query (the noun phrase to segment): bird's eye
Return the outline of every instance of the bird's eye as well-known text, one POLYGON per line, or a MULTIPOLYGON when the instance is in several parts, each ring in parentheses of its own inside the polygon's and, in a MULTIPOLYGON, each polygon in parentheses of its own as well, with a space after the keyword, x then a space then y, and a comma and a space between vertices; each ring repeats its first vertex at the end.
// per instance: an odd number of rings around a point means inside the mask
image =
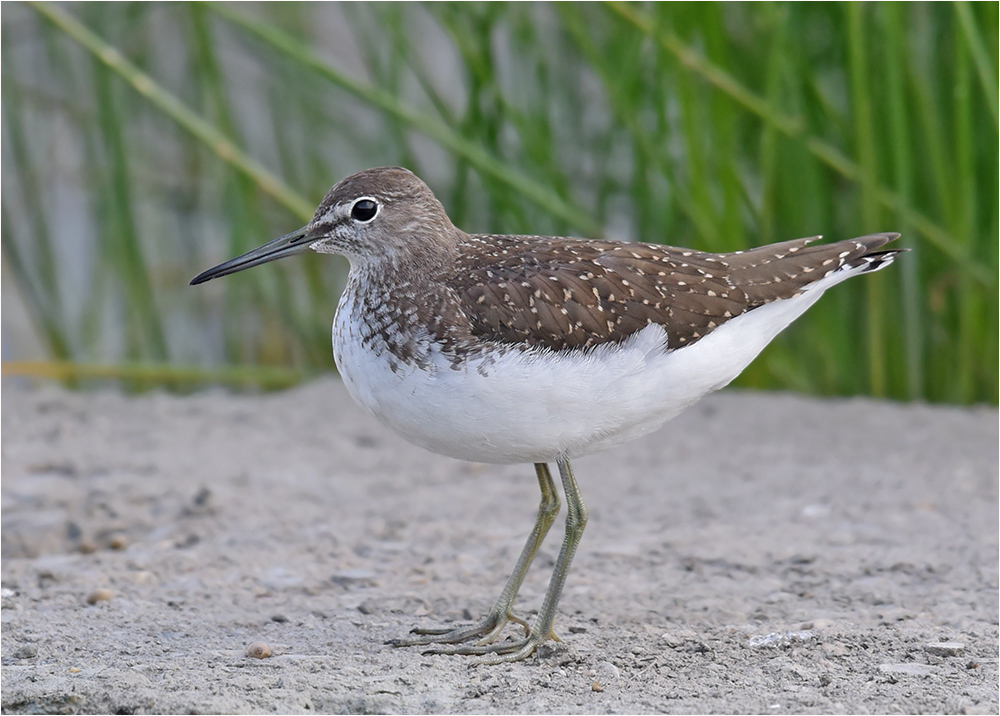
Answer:
POLYGON ((358 199, 351 208, 351 217, 360 222, 367 222, 374 218, 378 210, 378 205, 374 200, 368 199, 358 199))

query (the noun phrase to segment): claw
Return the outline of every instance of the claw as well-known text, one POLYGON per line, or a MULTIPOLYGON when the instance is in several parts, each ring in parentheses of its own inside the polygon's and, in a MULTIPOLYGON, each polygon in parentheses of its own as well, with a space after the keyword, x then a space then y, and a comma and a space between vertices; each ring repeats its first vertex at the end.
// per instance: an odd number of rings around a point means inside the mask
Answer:
POLYGON ((424 636, 434 636, 447 634, 456 630, 453 628, 444 627, 442 628, 433 628, 415 627, 408 633, 424 636))

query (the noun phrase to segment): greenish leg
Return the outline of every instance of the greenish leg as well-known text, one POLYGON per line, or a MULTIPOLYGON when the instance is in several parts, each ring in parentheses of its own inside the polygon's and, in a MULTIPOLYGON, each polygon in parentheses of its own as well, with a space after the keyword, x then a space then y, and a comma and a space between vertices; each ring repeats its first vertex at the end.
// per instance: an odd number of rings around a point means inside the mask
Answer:
MULTIPOLYGON (((509 621, 519 624, 525 629, 525 634, 531 634, 528 623, 513 614, 512 606, 526 574, 537 552, 560 509, 559 498, 547 464, 536 462, 535 467, 541 493, 541 498, 535 524, 511 574, 500 595, 486 616, 475 624, 454 629, 442 628, 429 629, 419 628, 412 630, 416 637, 391 641, 392 646, 407 646, 441 644, 454 644, 478 638, 474 648, 480 648, 493 643, 509 621)), ((448 649, 446 653, 467 653, 459 649, 452 650, 448 649)))
POLYGON ((557 460, 567 502, 567 512, 565 536, 542 606, 535 621, 524 638, 512 641, 452 647, 440 646, 434 648, 435 653, 485 656, 481 663, 494 664, 523 660, 533 654, 542 643, 551 638, 556 638, 553 629, 555 614, 570 566, 586 525, 588 514, 567 457, 560 456, 557 460))

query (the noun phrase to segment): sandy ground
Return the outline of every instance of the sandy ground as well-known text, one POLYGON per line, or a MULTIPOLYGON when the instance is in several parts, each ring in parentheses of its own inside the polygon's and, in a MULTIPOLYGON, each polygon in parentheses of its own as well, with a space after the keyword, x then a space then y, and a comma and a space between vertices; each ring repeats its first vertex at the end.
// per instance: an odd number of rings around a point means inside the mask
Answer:
MULTIPOLYGON (((502 585, 533 520, 538 491, 531 466, 472 465, 432 455, 401 441, 356 408, 335 378, 279 394, 240 397, 217 391, 188 396, 77 394, 4 382, 2 418, 2 705, 4 712, 288 712, 566 712, 909 712, 998 713, 998 411, 901 405, 863 400, 815 400, 783 395, 728 393, 710 397, 647 439, 574 463, 591 518, 561 603, 556 629, 564 639, 525 663, 474 667, 470 658, 434 656, 383 645, 412 627, 459 621, 486 611, 502 585), (267 643, 274 655, 260 660, 245 655, 251 642, 267 643)), ((518 604, 523 615, 538 607, 561 536, 560 519, 525 583, 518 604)))

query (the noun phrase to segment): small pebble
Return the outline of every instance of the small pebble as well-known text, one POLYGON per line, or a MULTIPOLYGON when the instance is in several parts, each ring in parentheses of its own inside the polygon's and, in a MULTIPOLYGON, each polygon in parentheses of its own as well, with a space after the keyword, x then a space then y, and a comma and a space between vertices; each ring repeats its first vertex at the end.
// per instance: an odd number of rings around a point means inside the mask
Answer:
POLYGON ((110 539, 109 543, 109 547, 113 550, 123 550, 128 546, 128 542, 126 538, 122 535, 115 535, 110 539))
POLYGON ((595 676, 601 681, 598 683, 613 683, 617 682, 620 676, 620 670, 613 664, 607 661, 598 661, 594 668, 595 676))
POLYGON ((246 656, 251 658, 262 659, 270 657, 272 654, 272 650, 266 643, 260 642, 254 642, 247 647, 246 652, 246 656))
POLYGON ((13 657, 19 659, 23 659, 36 658, 38 651, 38 647, 34 644, 24 644, 15 651, 13 657))
POLYGON ((593 681, 591 686, 592 690, 592 691, 597 692, 599 693, 604 691, 604 687, 599 683, 597 681, 593 681))
POLYGON ((202 508, 207 505, 212 495, 211 490, 204 486, 202 486, 191 502, 195 507, 202 508))
POLYGON ((276 614, 271 616, 271 620, 278 623, 284 623, 289 621, 288 617, 282 614, 276 614))
POLYGON ((569 626, 569 632, 575 634, 586 633, 588 628, 581 626, 574 626, 569 626))
POLYGON ((935 673, 935 669, 928 665, 912 662, 908 663, 896 664, 880 664, 879 669, 882 673, 895 674, 904 674, 916 676, 926 676, 935 673))
POLYGON ((107 589, 99 589, 90 593, 86 598, 87 604, 92 605, 102 601, 110 600, 113 595, 111 591, 107 589))
POLYGON ((774 632, 764 635, 755 635, 750 637, 748 641, 750 647, 786 647, 795 644, 807 642, 815 637, 814 633, 810 631, 789 631, 787 632, 774 632))
POLYGON ((678 648, 684 644, 684 637, 667 632, 662 634, 660 638, 668 648, 678 648))
POLYGON ((822 644, 822 650, 828 657, 835 657, 846 656, 850 654, 850 649, 844 644, 836 642, 832 642, 828 643, 822 644))
POLYGON ((927 652, 934 655, 945 657, 958 656, 964 651, 965 645, 958 642, 935 642, 926 644, 923 649, 927 652))

